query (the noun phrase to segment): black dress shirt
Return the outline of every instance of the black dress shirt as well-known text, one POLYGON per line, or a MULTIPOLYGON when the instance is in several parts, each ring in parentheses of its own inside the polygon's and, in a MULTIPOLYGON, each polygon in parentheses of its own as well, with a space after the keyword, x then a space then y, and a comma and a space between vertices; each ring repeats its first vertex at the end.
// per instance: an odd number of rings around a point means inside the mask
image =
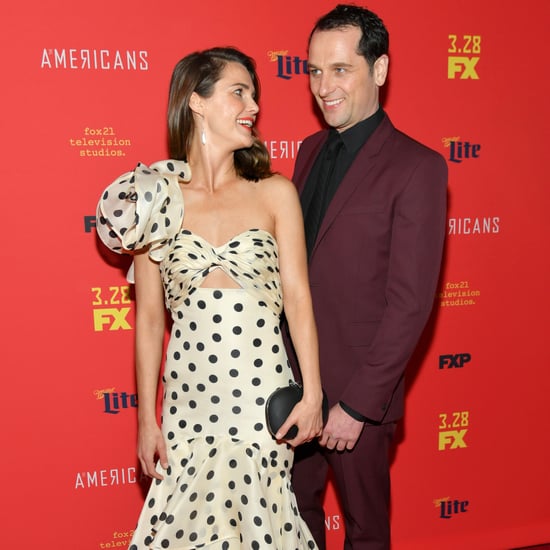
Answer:
POLYGON ((326 211, 340 184, 359 151, 381 122, 385 114, 380 106, 374 114, 341 133, 333 128, 329 129, 329 136, 322 148, 314 164, 304 187, 301 197, 301 203, 305 221, 306 241, 309 257, 326 211), (312 208, 320 211, 312 212, 312 208))

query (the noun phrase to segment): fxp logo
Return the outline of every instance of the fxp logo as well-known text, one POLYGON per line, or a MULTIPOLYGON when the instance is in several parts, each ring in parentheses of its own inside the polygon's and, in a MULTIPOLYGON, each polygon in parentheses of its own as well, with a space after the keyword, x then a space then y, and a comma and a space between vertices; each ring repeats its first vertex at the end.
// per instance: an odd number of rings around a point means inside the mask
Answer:
POLYGON ((439 356, 439 370, 450 369, 457 369, 462 368, 471 361, 471 354, 467 353, 459 353, 455 354, 448 354, 439 356))

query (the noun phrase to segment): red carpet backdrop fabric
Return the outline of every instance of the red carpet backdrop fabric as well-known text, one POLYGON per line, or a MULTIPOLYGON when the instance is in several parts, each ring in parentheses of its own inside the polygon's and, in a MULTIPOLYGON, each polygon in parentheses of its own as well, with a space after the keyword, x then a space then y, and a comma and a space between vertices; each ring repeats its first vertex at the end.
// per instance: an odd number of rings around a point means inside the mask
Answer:
MULTIPOLYGON (((1 20, 3 199, 2 215, 2 426, 3 548, 89 550, 127 547, 147 488, 135 457, 136 401, 133 362, 134 297, 125 277, 130 260, 107 252, 97 243, 94 212, 100 192, 121 173, 166 157, 165 114, 169 79, 174 64, 188 52, 216 45, 234 45, 256 58, 262 83, 260 130, 277 170, 290 177, 301 140, 320 126, 308 88, 306 42, 314 21, 336 4, 325 0, 240 3, 212 1, 27 2, 4 2, 1 20)), ((383 104, 396 126, 446 156, 449 168, 449 208, 446 253, 431 326, 411 366, 406 413, 393 463, 393 537, 395 550, 503 549, 550 541, 550 486, 548 318, 548 175, 543 168, 549 143, 547 56, 549 0, 527 0, 521 4, 491 0, 394 0, 372 0, 367 6, 381 15, 390 30, 390 76, 383 104)), ((326 526, 330 549, 341 548, 344 536, 341 512, 331 484, 326 495, 326 526)))

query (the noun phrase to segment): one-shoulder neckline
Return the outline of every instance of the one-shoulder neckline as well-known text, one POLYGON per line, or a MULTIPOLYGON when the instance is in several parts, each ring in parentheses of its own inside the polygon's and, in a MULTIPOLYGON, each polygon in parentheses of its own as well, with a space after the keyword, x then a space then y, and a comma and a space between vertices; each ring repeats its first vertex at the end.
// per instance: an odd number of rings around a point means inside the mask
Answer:
POLYGON ((179 235, 186 234, 202 241, 215 250, 227 247, 231 243, 237 240, 245 235, 249 233, 263 233, 273 240, 274 244, 277 242, 273 234, 269 231, 264 229, 258 228, 250 228, 243 231, 235 235, 225 242, 220 245, 216 246, 209 241, 205 238, 198 234, 186 228, 182 227, 179 232, 179 235))

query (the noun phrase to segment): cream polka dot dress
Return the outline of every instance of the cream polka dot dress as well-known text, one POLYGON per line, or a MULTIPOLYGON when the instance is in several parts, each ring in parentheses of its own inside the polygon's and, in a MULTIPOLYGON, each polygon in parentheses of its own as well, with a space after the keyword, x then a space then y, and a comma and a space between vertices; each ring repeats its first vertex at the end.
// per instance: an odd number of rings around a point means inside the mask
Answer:
POLYGON ((168 448, 169 470, 159 470, 165 479, 152 481, 129 550, 205 548, 215 550, 258 549, 297 550, 317 548, 299 513, 291 486, 292 448, 274 441, 265 427, 265 401, 272 391, 293 379, 286 356, 279 327, 282 305, 276 240, 268 231, 249 229, 217 248, 199 236, 182 229, 183 202, 177 179, 189 180, 189 167, 181 161, 166 161, 147 167, 140 163, 135 171, 122 176, 107 188, 98 206, 98 233, 108 246, 116 251, 133 250, 149 245, 149 255, 159 263, 167 303, 173 322, 163 375, 162 429, 168 448), (202 288, 202 282, 213 269, 221 269, 238 283, 240 288, 202 288))

